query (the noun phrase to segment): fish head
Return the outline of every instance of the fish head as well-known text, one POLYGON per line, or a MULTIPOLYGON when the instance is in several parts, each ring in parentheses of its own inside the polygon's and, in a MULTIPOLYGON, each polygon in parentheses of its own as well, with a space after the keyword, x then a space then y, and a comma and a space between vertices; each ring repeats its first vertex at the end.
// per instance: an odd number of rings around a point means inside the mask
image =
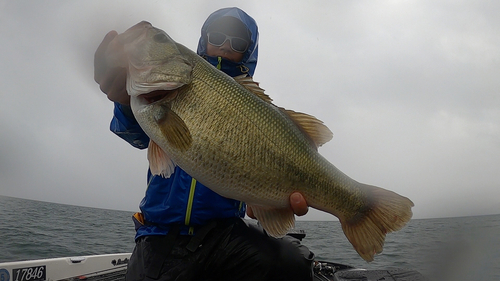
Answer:
POLYGON ((108 55, 113 65, 127 68, 127 92, 132 98, 142 95, 160 91, 168 91, 176 89, 191 82, 192 64, 183 55, 177 47, 177 43, 164 31, 154 27, 148 22, 142 21, 115 37, 110 44, 117 44, 121 48, 114 48, 122 51, 108 55))
POLYGON ((116 36, 111 43, 116 44, 110 51, 120 50, 114 54, 116 59, 113 63, 117 66, 125 67, 127 71, 126 89, 130 97, 130 103, 133 114, 140 125, 152 141, 160 141, 166 136, 173 136, 171 140, 176 148, 185 149, 191 144, 191 136, 184 122, 171 108, 172 104, 184 86, 191 84, 193 68, 195 64, 194 56, 199 57, 195 54, 187 54, 186 51, 180 52, 184 47, 178 44, 166 33, 162 30, 154 27, 148 22, 143 21, 131 27, 123 33, 116 36))

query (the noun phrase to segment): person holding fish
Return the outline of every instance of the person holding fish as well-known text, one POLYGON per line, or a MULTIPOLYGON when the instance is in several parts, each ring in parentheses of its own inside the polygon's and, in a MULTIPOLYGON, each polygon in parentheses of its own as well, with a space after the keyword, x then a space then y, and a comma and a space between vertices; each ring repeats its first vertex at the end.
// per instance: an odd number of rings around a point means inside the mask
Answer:
MULTIPOLYGON (((129 262, 126 280, 282 280, 312 280, 312 268, 314 254, 296 240, 288 236, 277 239, 269 236, 260 227, 246 222, 242 219, 246 212, 249 217, 255 218, 251 207, 242 202, 221 196, 199 182, 177 166, 168 179, 148 172, 148 183, 145 196, 140 205, 141 213, 136 213, 133 218, 136 225, 136 246, 129 262)), ((239 8, 226 8, 214 12, 207 19, 202 27, 197 53, 214 66, 232 77, 243 75, 253 76, 256 67, 258 54, 258 29, 255 20, 239 8)), ((135 119, 130 107, 130 98, 126 89, 127 68, 123 67, 111 68, 106 65, 106 56, 113 54, 120 54, 122 46, 113 42, 117 34, 114 30, 107 34, 95 53, 95 81, 99 84, 101 89, 115 105, 111 128, 113 132, 136 148, 145 149, 149 144, 149 139, 135 119)), ((301 193, 295 192, 290 195, 290 207, 296 215, 305 215, 309 209, 301 193)), ((150 99, 163 98, 162 93, 156 93, 150 99)))

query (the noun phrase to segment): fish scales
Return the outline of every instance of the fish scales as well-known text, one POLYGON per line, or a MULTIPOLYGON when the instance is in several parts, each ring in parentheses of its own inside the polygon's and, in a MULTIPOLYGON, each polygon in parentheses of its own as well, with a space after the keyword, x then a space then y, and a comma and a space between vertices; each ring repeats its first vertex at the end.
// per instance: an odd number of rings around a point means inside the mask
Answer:
POLYGON ((254 214, 269 234, 278 237, 284 235, 294 222, 294 215, 289 204, 289 195, 294 192, 300 192, 311 207, 328 212, 338 217, 346 236, 360 256, 367 261, 373 260, 374 253, 381 253, 386 233, 401 229, 412 216, 411 208, 414 204, 407 198, 385 189, 360 183, 347 176, 317 152, 317 147, 331 138, 331 132, 318 120, 311 116, 286 110, 275 106, 252 81, 227 76, 190 50, 174 41, 163 31, 146 22, 142 22, 123 33, 130 42, 127 49, 136 64, 130 63, 127 81, 127 90, 130 94, 133 113, 140 125, 151 139, 148 153, 151 169, 154 173, 169 176, 173 165, 177 165, 206 186, 223 196, 243 201, 252 206, 254 214), (148 65, 143 70, 139 65, 148 65))
MULTIPOLYGON (((241 197, 241 191, 233 187, 241 186, 247 189, 254 189, 265 183, 272 188, 259 189, 260 193, 248 192, 243 201, 250 202, 258 202, 265 198, 270 202, 282 201, 279 206, 288 207, 288 198, 291 188, 280 183, 283 177, 277 177, 282 173, 286 163, 301 163, 298 161, 285 160, 295 155, 298 148, 288 145, 294 134, 302 137, 300 132, 291 128, 288 119, 276 119, 283 114, 277 110, 265 110, 271 106, 226 77, 226 81, 219 80, 217 76, 208 75, 209 71, 213 71, 213 67, 200 60, 194 68, 192 86, 181 92, 171 109, 185 121, 191 132, 198 132, 193 135, 193 145, 176 164, 194 171, 193 176, 206 185, 215 184, 226 190, 218 192, 229 197, 233 196, 232 192, 236 190, 241 197), (193 107, 200 104, 215 110, 198 112, 192 111, 193 107), (213 156, 208 161, 204 162, 197 159, 200 154, 213 156), (206 94, 207 84, 214 91, 206 94), (269 135, 268 132, 280 132, 280 135, 274 134, 269 135), (233 87, 226 86, 229 81, 233 87), (220 165, 227 169, 219 169, 220 165), (186 157, 190 161, 183 161, 186 157), (267 121, 275 119, 272 123, 267 121)), ((310 146, 304 138, 303 145, 303 151, 311 150, 310 146)), ((306 155, 302 159, 309 159, 306 155)))

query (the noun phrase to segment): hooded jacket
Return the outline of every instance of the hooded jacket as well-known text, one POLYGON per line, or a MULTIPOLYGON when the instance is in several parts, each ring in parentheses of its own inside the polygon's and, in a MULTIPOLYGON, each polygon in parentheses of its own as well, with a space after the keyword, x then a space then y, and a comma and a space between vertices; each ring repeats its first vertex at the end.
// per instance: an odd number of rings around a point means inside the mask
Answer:
POLYGON ((258 28, 255 20, 239 8, 226 8, 215 11, 211 14, 203 24, 197 50, 198 55, 202 56, 213 65, 227 74, 233 77, 244 74, 248 74, 249 76, 253 76, 257 64, 258 52, 258 28), (218 57, 212 57, 207 55, 207 31, 209 27, 213 22, 222 17, 233 17, 241 21, 248 29, 251 41, 248 48, 243 57, 242 61, 237 63, 218 57))
MULTIPOLYGON (((194 179, 179 167, 176 167, 174 172, 168 179, 160 176, 153 176, 149 170, 147 176, 147 190, 139 206, 144 218, 145 223, 137 228, 136 238, 149 235, 166 235, 172 224, 181 225, 181 234, 195 234, 197 226, 201 226, 211 219, 238 217, 244 217, 246 208, 243 202, 223 197, 214 192, 194 179)), ((243 74, 253 75, 257 63, 258 49, 258 31, 256 23, 249 15, 237 8, 225 8, 212 13, 207 19, 202 28, 197 53, 218 68, 232 77, 243 74), (211 57, 206 54, 207 36, 207 29, 214 20, 225 16, 235 17, 245 24, 250 33, 251 41, 245 53, 241 62, 237 63, 221 58, 211 57)), ((129 107, 115 103, 114 115, 110 127, 111 131, 135 147, 141 149, 148 148, 149 138, 140 127, 133 116, 129 107)))

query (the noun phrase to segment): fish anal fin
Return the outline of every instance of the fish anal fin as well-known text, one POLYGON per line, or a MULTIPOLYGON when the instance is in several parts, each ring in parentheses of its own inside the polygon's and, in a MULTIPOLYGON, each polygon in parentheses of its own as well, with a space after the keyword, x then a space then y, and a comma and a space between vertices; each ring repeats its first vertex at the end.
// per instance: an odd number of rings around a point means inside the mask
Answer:
POLYGON ((160 175, 165 178, 168 178, 174 171, 175 165, 166 152, 157 145, 154 141, 150 140, 148 148, 148 158, 150 166, 151 173, 154 175, 160 175))
POLYGON ((172 146, 182 151, 186 151, 190 147, 192 143, 192 137, 190 132, 184 121, 174 112, 170 109, 166 109, 161 117, 157 118, 157 122, 161 131, 163 135, 172 146))
POLYGON ((259 85, 259 83, 254 81, 251 77, 244 74, 245 75, 241 75, 234 77, 234 80, 242 86, 263 100, 268 103, 272 103, 272 99, 268 96, 270 95, 265 94, 264 89, 262 89, 259 85))
POLYGON ((311 115, 286 109, 280 107, 279 109, 283 111, 296 125, 314 144, 316 148, 321 146, 332 139, 333 134, 327 126, 320 120, 311 115))
POLYGON ((288 231, 294 227, 295 223, 295 217, 293 212, 291 208, 279 208, 281 209, 254 205, 251 205, 252 210, 254 215, 258 220, 262 226, 270 236, 278 238, 286 235, 288 231))
POLYGON ((350 242, 361 257, 368 262, 373 261, 374 255, 382 252, 386 234, 403 228, 412 217, 412 213, 411 209, 414 205, 412 201, 407 198, 388 190, 372 186, 361 184, 363 189, 370 195, 370 201, 369 206, 349 218, 340 218, 343 231, 350 242))

